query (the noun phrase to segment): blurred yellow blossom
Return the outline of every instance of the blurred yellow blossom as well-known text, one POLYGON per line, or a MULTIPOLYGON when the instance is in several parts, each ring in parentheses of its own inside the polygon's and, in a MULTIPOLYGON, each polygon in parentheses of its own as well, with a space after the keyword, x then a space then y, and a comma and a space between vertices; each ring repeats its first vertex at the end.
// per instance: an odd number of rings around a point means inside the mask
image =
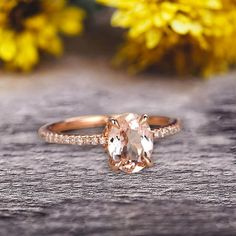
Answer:
POLYGON ((236 32, 236 1, 232 0, 97 0, 97 2, 116 8, 111 20, 112 26, 124 28, 128 30, 126 37, 126 41, 119 51, 115 61, 118 64, 127 64, 130 70, 136 72, 144 69, 148 67, 156 67, 160 70, 166 70, 172 72, 201 74, 207 76, 213 73, 224 71, 229 67, 236 63, 236 46, 235 42, 236 32))
POLYGON ((83 27, 82 22, 85 15, 84 11, 77 7, 68 5, 66 0, 0 0, 0 60, 8 69, 17 69, 25 71, 29 70, 39 62, 40 52, 46 52, 56 56, 60 55, 63 50, 63 46, 60 33, 67 35, 76 35, 81 33, 83 27))

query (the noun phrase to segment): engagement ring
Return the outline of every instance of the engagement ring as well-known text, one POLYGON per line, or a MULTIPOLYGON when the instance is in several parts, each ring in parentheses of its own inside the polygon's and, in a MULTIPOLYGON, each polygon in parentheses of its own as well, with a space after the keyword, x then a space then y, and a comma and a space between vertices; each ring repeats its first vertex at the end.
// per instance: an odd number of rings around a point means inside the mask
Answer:
POLYGON ((83 145, 103 145, 109 156, 109 165, 113 171, 122 171, 126 173, 133 173, 138 172, 146 167, 152 166, 153 162, 151 157, 153 149, 154 140, 157 139, 172 135, 180 131, 180 125, 179 120, 161 116, 155 116, 141 115, 130 113, 124 113, 126 114, 110 115, 80 116, 62 121, 45 125, 39 129, 39 134, 46 142, 62 144, 83 145), (86 135, 67 133, 72 131, 91 128, 95 128, 98 127, 102 127, 105 129, 100 134, 86 135))

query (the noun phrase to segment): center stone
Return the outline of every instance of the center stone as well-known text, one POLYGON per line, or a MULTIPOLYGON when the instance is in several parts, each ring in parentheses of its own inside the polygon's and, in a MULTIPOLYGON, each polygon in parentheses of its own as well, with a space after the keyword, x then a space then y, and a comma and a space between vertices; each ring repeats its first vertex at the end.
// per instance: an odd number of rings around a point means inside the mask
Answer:
POLYGON ((110 119, 105 129, 105 134, 108 138, 108 142, 106 148, 110 156, 109 163, 112 169, 117 171, 119 170, 123 171, 127 173, 134 173, 139 171, 146 167, 150 166, 152 162, 151 160, 151 156, 153 149, 153 134, 147 121, 147 117, 145 115, 141 116, 136 114, 130 113, 126 113, 110 119))

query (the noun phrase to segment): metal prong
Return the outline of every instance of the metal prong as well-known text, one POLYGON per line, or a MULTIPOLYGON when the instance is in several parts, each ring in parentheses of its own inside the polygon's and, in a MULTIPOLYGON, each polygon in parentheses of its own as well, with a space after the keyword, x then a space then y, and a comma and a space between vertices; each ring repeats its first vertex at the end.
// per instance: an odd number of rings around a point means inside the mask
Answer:
POLYGON ((149 117, 147 114, 143 114, 140 119, 140 121, 141 123, 146 122, 148 121, 149 117))
POLYGON ((120 128, 119 121, 118 123, 117 119, 113 118, 109 118, 109 122, 114 126, 118 128, 120 128))
POLYGON ((154 166, 153 165, 153 161, 149 158, 145 156, 143 156, 143 159, 147 166, 148 167, 154 166))
POLYGON ((116 172, 120 172, 120 169, 119 168, 121 165, 122 164, 120 160, 120 162, 115 164, 114 162, 113 164, 113 162, 110 158, 108 162, 110 168, 114 171, 116 172))

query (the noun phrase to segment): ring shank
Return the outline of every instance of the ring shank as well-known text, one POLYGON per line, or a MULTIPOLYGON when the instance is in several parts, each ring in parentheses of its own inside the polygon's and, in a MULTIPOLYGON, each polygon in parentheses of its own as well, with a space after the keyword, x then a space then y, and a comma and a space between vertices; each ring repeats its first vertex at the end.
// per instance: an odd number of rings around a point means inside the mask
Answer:
MULTIPOLYGON (((91 115, 93 116, 81 116, 67 119, 63 121, 45 125, 39 129, 39 135, 46 141, 51 143, 74 144, 82 145, 95 144, 93 145, 101 144, 105 144, 106 140, 102 134, 88 135, 83 135, 63 134, 63 132, 88 128, 104 127, 110 117, 115 117, 119 115, 109 115, 111 116, 103 115, 95 115, 97 116, 91 115)), ((155 138, 160 138, 177 133, 180 129, 180 122, 176 119, 172 119, 168 117, 160 116, 149 116, 148 122, 152 129, 155 138)))
POLYGON ((74 130, 82 129, 87 128, 93 128, 105 126, 106 122, 108 118, 107 116, 102 116, 102 115, 100 116, 81 116, 67 119, 63 121, 51 124, 51 125, 47 127, 52 131, 56 132, 60 132, 74 130))

